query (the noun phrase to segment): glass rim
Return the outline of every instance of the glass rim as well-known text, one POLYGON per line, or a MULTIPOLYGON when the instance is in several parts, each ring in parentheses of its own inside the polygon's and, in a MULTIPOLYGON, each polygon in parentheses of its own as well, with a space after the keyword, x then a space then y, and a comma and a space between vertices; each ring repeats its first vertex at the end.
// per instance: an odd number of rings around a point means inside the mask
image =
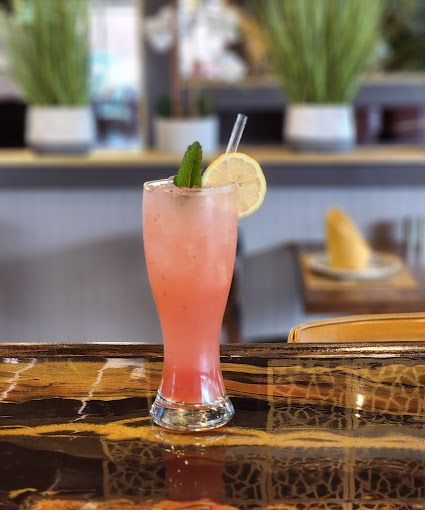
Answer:
POLYGON ((176 194, 181 195, 198 195, 216 193, 221 193, 229 191, 236 190, 236 186, 235 183, 231 183, 224 185, 220 186, 198 187, 190 188, 174 186, 173 182, 174 176, 172 176, 167 179, 163 179, 148 181, 143 184, 143 191, 154 192, 163 192, 176 194), (172 187, 168 188, 158 188, 163 184, 172 184, 172 187))

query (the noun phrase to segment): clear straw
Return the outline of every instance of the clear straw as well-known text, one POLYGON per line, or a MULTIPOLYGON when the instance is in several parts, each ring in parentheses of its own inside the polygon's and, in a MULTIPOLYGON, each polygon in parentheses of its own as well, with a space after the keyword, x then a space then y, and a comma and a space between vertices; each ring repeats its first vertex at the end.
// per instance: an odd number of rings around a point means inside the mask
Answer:
POLYGON ((242 135, 244 131, 246 124, 247 120, 247 116, 239 113, 233 127, 231 135, 227 146, 226 153, 236 152, 240 143, 242 135))

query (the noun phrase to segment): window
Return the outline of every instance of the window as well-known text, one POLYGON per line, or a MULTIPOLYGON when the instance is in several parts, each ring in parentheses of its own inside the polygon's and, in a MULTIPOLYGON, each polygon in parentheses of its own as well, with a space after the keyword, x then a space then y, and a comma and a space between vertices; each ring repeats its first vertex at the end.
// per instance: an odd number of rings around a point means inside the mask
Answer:
POLYGON ((140 44, 140 19, 139 0, 92 0, 91 22, 92 68, 92 79, 93 101, 97 123, 99 143, 100 147, 117 148, 138 148, 141 143, 141 135, 139 125, 139 115, 143 93, 141 76, 142 70, 140 44))

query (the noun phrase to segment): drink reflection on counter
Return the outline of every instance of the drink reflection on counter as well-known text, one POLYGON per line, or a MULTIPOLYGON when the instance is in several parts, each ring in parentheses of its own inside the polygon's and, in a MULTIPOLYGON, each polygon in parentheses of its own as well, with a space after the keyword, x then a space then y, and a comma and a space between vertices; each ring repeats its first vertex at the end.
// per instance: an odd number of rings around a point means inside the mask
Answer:
POLYGON ((193 452, 171 451, 165 452, 165 460, 166 475, 167 499, 173 501, 181 501, 192 502, 190 509, 215 510, 226 510, 234 507, 225 506, 221 505, 224 498, 224 493, 223 472, 224 466, 225 448, 217 448, 213 450, 209 448, 208 455, 201 449, 194 450, 193 452))

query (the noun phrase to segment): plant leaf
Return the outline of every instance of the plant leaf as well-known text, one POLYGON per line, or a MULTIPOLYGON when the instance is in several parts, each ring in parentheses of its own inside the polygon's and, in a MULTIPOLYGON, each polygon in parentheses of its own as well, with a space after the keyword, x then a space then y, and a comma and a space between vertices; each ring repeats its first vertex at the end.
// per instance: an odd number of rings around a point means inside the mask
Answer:
POLYGON ((15 11, 7 15, 5 20, 7 32, 8 45, 13 75, 24 91, 27 102, 32 105, 88 105, 90 98, 90 68, 89 27, 89 0, 31 0, 31 2, 18 1, 14 3, 15 11))
POLYGON ((196 141, 188 147, 181 162, 178 172, 174 179, 174 184, 179 187, 186 187, 190 188, 195 187, 201 187, 202 179, 201 181, 202 163, 202 148, 199 142, 196 141))
POLYGON ((383 17, 387 7, 387 0, 251 0, 256 7, 259 20, 267 40, 271 65, 277 78, 291 103, 342 104, 351 102, 357 93, 360 81, 373 64, 376 57, 376 49, 379 42, 383 17))

